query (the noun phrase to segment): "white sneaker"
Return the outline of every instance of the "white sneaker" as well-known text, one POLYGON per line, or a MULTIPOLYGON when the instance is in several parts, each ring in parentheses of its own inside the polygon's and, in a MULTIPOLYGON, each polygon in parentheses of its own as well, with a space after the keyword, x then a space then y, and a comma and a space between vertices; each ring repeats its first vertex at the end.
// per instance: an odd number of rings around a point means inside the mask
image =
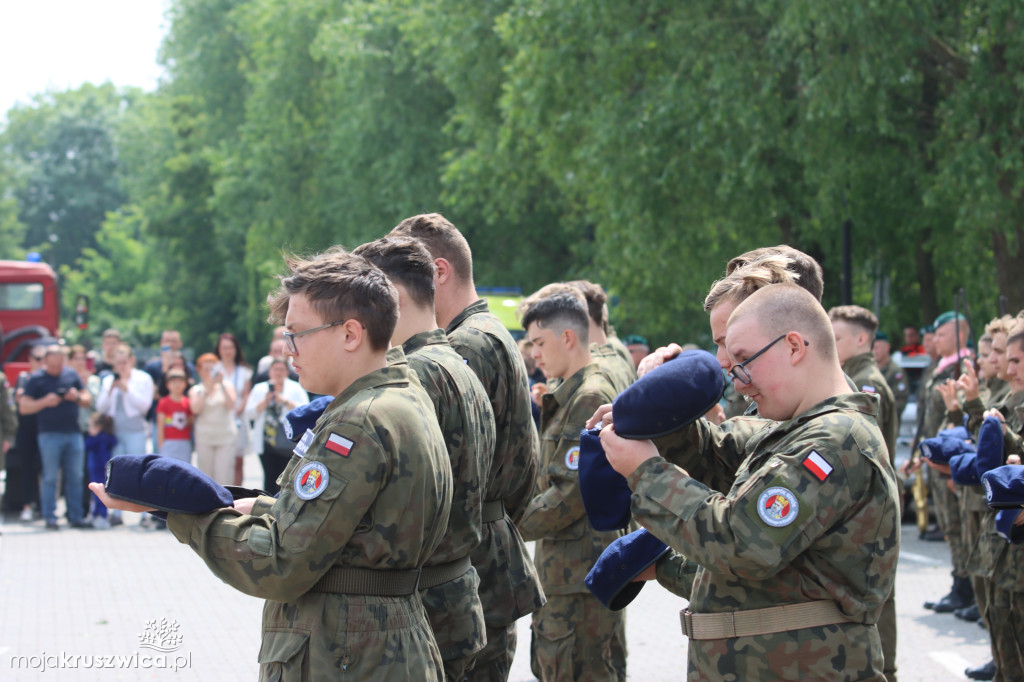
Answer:
POLYGON ((20 521, 29 522, 33 520, 33 513, 30 508, 26 508, 21 511, 20 516, 20 521))
POLYGON ((108 518, 104 517, 95 517, 92 522, 92 527, 95 529, 106 530, 111 528, 111 524, 108 518))

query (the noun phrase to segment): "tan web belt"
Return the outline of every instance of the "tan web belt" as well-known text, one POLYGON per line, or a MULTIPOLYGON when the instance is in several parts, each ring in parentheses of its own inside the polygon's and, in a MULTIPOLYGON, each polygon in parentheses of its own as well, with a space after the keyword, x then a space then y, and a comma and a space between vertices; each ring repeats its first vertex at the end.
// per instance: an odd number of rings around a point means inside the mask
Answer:
POLYGON ((504 518, 505 514, 504 504, 502 500, 492 501, 484 502, 482 510, 482 519, 483 523, 489 523, 498 521, 504 518))
POLYGON ((743 611, 709 614, 695 614, 686 609, 680 612, 682 631, 688 638, 696 640, 707 640, 764 635, 800 629, 850 622, 832 600, 821 600, 812 602, 743 611))

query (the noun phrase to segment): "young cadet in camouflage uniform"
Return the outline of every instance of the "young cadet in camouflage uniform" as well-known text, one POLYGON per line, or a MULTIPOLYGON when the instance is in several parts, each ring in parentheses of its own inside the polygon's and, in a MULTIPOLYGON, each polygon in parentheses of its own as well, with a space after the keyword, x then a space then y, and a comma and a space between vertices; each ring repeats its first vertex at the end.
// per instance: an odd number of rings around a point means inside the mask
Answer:
MULTIPOLYGON (((834 328, 837 353, 843 371, 860 391, 877 395, 879 399, 878 414, 878 425, 882 433, 891 465, 895 460, 895 451, 899 422, 899 415, 893 394, 888 384, 876 365, 872 347, 877 325, 877 317, 867 309, 853 305, 833 307, 828 314, 834 328)), ((886 600, 878 622, 879 636, 882 644, 884 664, 883 669, 887 682, 896 682, 897 625, 896 620, 895 595, 893 591, 886 600)))
POLYGON ((688 677, 692 680, 821 679, 883 680, 881 647, 875 623, 883 603, 893 588, 899 544, 898 487, 875 418, 878 397, 851 392, 837 360, 831 325, 819 303, 801 287, 783 284, 760 289, 736 307, 727 323, 726 341, 735 386, 757 403, 761 415, 776 422, 736 419, 728 430, 700 420, 683 431, 685 446, 676 453, 678 467, 662 458, 654 442, 624 440, 614 433, 614 416, 603 409, 591 420, 605 419, 601 439, 609 461, 633 488, 633 518, 680 553, 657 562, 658 580, 691 600, 683 624, 689 638, 688 677), (736 478, 728 493, 716 492, 702 480, 736 478))
POLYGON ((270 301, 272 322, 286 321, 289 353, 305 390, 336 396, 311 431, 306 432, 280 479, 281 496, 236 500, 235 507, 203 515, 169 514, 168 529, 200 555, 218 577, 243 592, 265 598, 260 680, 324 680, 351 674, 353 679, 442 680, 442 662, 416 588, 421 568, 444 538, 452 492, 451 468, 433 406, 404 360, 386 361, 386 351, 399 312, 397 292, 380 271, 361 258, 337 249, 311 259, 289 261, 290 272, 270 301))
POLYGON ((588 418, 601 405, 614 399, 616 393, 598 364, 591 360, 588 337, 588 316, 583 299, 571 292, 564 292, 537 300, 523 313, 522 324, 531 343, 533 357, 546 376, 562 379, 555 390, 543 396, 541 411, 541 465, 535 494, 518 526, 525 539, 537 541, 535 557, 548 603, 534 614, 532 627, 531 670, 541 682, 577 680, 623 682, 626 678, 624 612, 607 610, 585 586, 584 579, 606 546, 622 535, 621 531, 597 532, 588 523, 579 487, 578 470, 580 432, 588 418))
POLYGON ((437 327, 434 309, 434 261, 422 243, 411 237, 398 236, 379 239, 353 250, 383 270, 399 293, 399 317, 391 342, 399 346, 432 401, 451 461, 454 480, 452 507, 445 538, 426 563, 420 583, 421 595, 439 647, 447 681, 463 680, 476 655, 486 644, 483 608, 478 594, 479 578, 470 561, 470 551, 481 542, 483 495, 495 440, 493 412, 483 387, 474 373, 451 347, 443 330, 437 327), (435 585, 448 573, 454 573, 455 577, 435 585))
POLYGON ((453 348, 481 380, 490 400, 496 423, 496 446, 490 464, 483 514, 483 540, 470 556, 480 578, 479 595, 485 611, 487 646, 478 655, 469 679, 503 682, 508 676, 516 648, 515 620, 536 610, 546 601, 531 556, 515 525, 530 500, 537 469, 539 444, 534 423, 525 363, 509 332, 476 294, 472 271, 472 256, 467 242, 458 230, 440 214, 426 214, 410 217, 395 227, 391 234, 418 237, 433 255, 435 266, 435 304, 438 324, 444 327, 453 348))
POLYGON ((901 417, 909 399, 909 384, 903 368, 891 359, 891 344, 886 334, 880 331, 875 333, 875 338, 872 348, 876 363, 893 394, 896 405, 897 422, 901 417))

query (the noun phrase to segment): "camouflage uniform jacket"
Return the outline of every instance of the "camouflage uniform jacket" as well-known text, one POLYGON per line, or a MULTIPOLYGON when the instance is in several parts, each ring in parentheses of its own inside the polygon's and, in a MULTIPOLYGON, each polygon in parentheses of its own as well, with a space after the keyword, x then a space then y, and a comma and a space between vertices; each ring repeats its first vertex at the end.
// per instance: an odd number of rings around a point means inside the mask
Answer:
MULTIPOLYGON (((852 623, 873 626, 895 582, 899 543, 898 485, 875 419, 878 397, 853 392, 828 399, 785 423, 761 421, 756 433, 747 437, 756 422, 749 420, 723 429, 701 420, 686 429, 690 450, 685 459, 705 462, 704 477, 728 478, 728 472, 714 473, 742 460, 728 494, 717 492, 659 456, 645 461, 629 478, 634 518, 679 553, 658 564, 658 580, 675 593, 688 597, 693 613, 731 612, 819 600, 832 600, 852 623)), ((833 679, 833 659, 851 638, 878 646, 877 633, 844 626, 811 638, 832 652, 828 657, 801 656, 802 662, 819 666, 810 671, 793 671, 792 648, 803 631, 757 637, 690 641, 691 679, 722 679, 722 671, 703 667, 726 655, 740 679, 788 678, 833 679)), ((876 672, 881 671, 881 650, 868 661, 876 672)), ((862 670, 850 662, 847 670, 862 670)))
POLYGON ((859 391, 877 394, 880 400, 878 416, 878 424, 883 436, 884 441, 889 454, 890 462, 894 462, 896 443, 899 427, 899 414, 897 410, 893 392, 878 367, 872 353, 868 352, 850 358, 843 364, 842 369, 850 378, 859 391))
POLYGON ((999 409, 1010 394, 1009 384, 1005 381, 994 378, 979 382, 979 396, 965 401, 961 410, 948 413, 949 419, 953 424, 963 424, 966 415, 966 427, 971 434, 976 437, 983 421, 985 410, 992 408, 999 409))
POLYGON ((450 344, 479 378, 490 400, 495 422, 496 444, 490 464, 484 502, 503 501, 506 517, 484 525, 482 542, 472 551, 471 558, 480 578, 480 594, 488 627, 503 627, 532 612, 546 602, 529 552, 514 524, 522 514, 530 499, 537 470, 539 445, 533 419, 528 379, 521 353, 508 331, 490 311, 486 301, 478 300, 455 317, 446 329, 450 344))
POLYGON ((406 570, 421 567, 441 542, 447 525, 452 491, 451 468, 432 404, 405 362, 399 361, 360 377, 334 399, 299 446, 279 479, 282 488, 278 499, 260 496, 247 516, 229 507, 204 515, 168 514, 168 529, 201 556, 216 576, 244 593, 267 599, 263 616, 263 642, 260 659, 263 676, 277 675, 284 664, 287 679, 327 679, 343 668, 369 679, 383 673, 435 679, 439 674, 440 659, 418 596, 384 597, 328 593, 310 590, 333 567, 355 567, 379 570, 406 570), (366 647, 364 637, 383 633, 394 639, 385 647, 366 647), (301 672, 288 670, 289 660, 306 652, 301 672), (404 628, 405 638, 393 632, 404 628))
POLYGON ((934 371, 929 378, 925 387, 923 395, 924 399, 919 403, 919 410, 923 409, 923 416, 919 423, 919 430, 915 440, 915 444, 926 438, 932 437, 945 427, 947 418, 945 403, 937 387, 948 379, 955 379, 957 375, 957 363, 953 362, 940 371, 934 371))
POLYGON ((904 370, 897 363, 890 360, 885 367, 879 367, 880 370, 891 390, 896 404, 897 417, 901 417, 909 399, 909 391, 910 387, 904 370))
POLYGON ((518 526, 526 540, 537 540, 535 558, 543 587, 547 595, 588 594, 584 579, 604 549, 623 533, 595 531, 588 522, 579 488, 578 470, 580 434, 586 422, 602 404, 611 403, 615 393, 608 379, 596 363, 591 363, 578 371, 561 383, 554 391, 543 396, 541 412, 541 470, 538 476, 536 493, 518 526))
POLYGON ((609 380, 616 394, 620 393, 637 380, 637 373, 632 360, 624 359, 617 351, 616 347, 610 342, 602 345, 590 344, 590 350, 593 361, 597 363, 609 380))
MULTIPOLYGON (((443 330, 435 329, 413 335, 401 346, 409 363, 432 402, 451 462, 454 484, 451 512, 444 539, 427 561, 425 566, 437 566, 469 556, 471 550, 480 544, 482 537, 482 506, 488 466, 494 449, 494 417, 488 398, 478 378, 451 347, 443 330)), ((448 660, 465 657, 483 648, 486 642, 483 609, 478 594, 478 579, 475 569, 470 566, 469 573, 420 592, 443 659, 448 660)))

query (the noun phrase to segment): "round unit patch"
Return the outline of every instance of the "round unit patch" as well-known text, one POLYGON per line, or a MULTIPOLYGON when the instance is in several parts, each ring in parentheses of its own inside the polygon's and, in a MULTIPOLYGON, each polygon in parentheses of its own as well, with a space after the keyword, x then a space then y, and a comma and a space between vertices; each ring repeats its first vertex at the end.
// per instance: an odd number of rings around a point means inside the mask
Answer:
POLYGON ((799 511, 799 504, 795 495, 786 488, 778 487, 773 487, 764 491, 758 499, 757 510, 759 516, 765 523, 773 527, 783 527, 788 525, 796 519, 799 511))
POLYGON ((327 487, 329 480, 329 472, 325 465, 316 461, 310 461, 300 468, 294 480, 294 489, 297 496, 304 500, 310 500, 319 496, 327 487))
POLYGON ((565 465, 570 470, 578 470, 580 453, 580 447, 577 445, 568 450, 565 456, 565 465))

